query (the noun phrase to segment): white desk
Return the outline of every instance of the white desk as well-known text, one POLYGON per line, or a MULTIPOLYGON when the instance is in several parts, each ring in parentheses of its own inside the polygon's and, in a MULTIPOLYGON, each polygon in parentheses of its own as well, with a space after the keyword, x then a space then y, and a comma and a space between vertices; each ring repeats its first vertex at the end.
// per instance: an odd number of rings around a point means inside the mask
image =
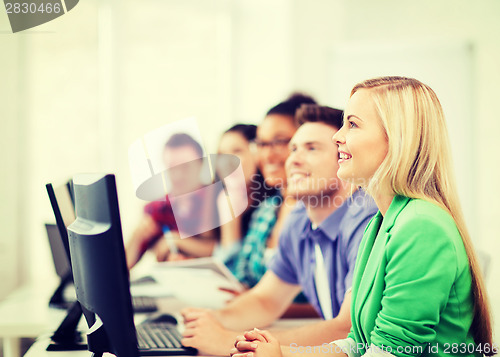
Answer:
MULTIPOLYGON (((46 334, 39 337, 35 343, 31 347, 23 357, 90 357, 91 353, 87 351, 75 351, 53 352, 49 352, 45 350, 50 342, 50 334, 46 334)), ((284 319, 278 321, 272 325, 272 328, 276 328, 278 329, 295 327, 302 326, 309 323, 313 322, 320 321, 320 319, 284 319)), ((108 353, 104 353, 103 357, 114 357, 114 355, 108 353)), ((207 357, 213 357, 211 356, 204 356, 207 357)))
POLYGON ((4 357, 20 357, 20 339, 24 337, 29 338, 35 338, 45 332, 55 330, 67 313, 62 310, 52 309, 48 307, 48 301, 56 285, 52 284, 31 285, 22 287, 16 290, 0 303, 0 337, 3 341, 3 349, 4 357))
MULTIPOLYGON (((20 357, 20 339, 25 337, 38 339, 26 354, 25 357, 90 357, 89 351, 66 352, 47 352, 46 348, 53 332, 59 325, 66 315, 66 311, 49 308, 47 303, 57 284, 54 282, 22 287, 15 291, 0 303, 0 336, 3 340, 4 357, 20 357)), ((184 284, 176 283, 176 285, 183 285, 178 297, 163 297, 158 300, 159 311, 172 313, 188 306, 203 306, 210 294, 205 293, 201 295, 188 289, 184 284)), ((271 327, 276 328, 283 328, 301 325, 311 322, 310 318, 296 320, 286 319, 279 321, 271 327)), ((216 300, 222 298, 221 305, 228 297, 211 294, 211 302, 216 304, 216 300)), ((83 317, 80 325, 85 326, 83 317)), ((202 274, 198 279, 206 279, 202 274)), ((141 315, 135 318, 141 319, 141 315)))
MULTIPOLYGON (((20 346, 21 338, 36 338, 43 334, 51 335, 57 328, 66 315, 66 311, 59 309, 49 308, 48 303, 51 296, 57 284, 53 282, 42 284, 26 285, 12 292, 7 298, 0 302, 0 337, 3 341, 3 357, 20 357, 20 346)), ((158 306, 160 311, 177 311, 188 305, 180 303, 179 301, 172 297, 170 298, 162 298, 158 300, 158 306)), ((80 322, 82 326, 86 326, 84 317, 80 322)))
MULTIPOLYGON (((66 311, 59 309, 49 308, 48 304, 51 296, 54 292, 58 285, 57 279, 49 279, 49 281, 39 282, 22 286, 10 294, 0 302, 0 337, 3 343, 3 357, 20 357, 20 346, 21 338, 35 338, 45 333, 50 333, 56 330, 59 325, 66 315, 66 311)), ((84 324, 83 317, 80 323, 84 324)), ((160 302, 160 308, 163 308, 160 302)))

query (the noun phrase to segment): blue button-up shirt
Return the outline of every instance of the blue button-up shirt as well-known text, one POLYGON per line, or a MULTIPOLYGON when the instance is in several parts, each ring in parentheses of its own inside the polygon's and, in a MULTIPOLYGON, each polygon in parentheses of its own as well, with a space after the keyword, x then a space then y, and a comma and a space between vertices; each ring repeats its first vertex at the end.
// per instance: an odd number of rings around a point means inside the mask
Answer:
POLYGON ((315 243, 318 243, 321 248, 324 259, 327 276, 329 280, 332 306, 332 311, 334 318, 338 313, 346 292, 351 286, 355 262, 359 246, 365 227, 369 221, 378 210, 372 199, 362 191, 358 190, 313 230, 304 205, 300 203, 289 215, 280 235, 278 251, 270 263, 269 268, 282 280, 291 284, 300 284, 304 294, 317 312, 323 316, 316 291, 314 278, 315 264, 315 243))

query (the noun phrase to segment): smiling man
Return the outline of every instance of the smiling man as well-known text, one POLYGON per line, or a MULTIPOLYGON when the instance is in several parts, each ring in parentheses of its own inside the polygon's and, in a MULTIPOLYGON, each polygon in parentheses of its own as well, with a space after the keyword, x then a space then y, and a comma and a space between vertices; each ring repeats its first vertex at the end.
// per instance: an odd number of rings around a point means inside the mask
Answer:
POLYGON ((296 196, 299 203, 289 216, 280 235, 278 251, 270 264, 267 272, 256 286, 233 300, 225 308, 215 311, 191 308, 183 311, 186 327, 182 343, 186 346, 193 346, 208 354, 227 355, 232 347, 236 337, 244 330, 269 325, 284 313, 301 290, 314 308, 326 320, 298 328, 273 333, 284 344, 295 344, 299 346, 320 345, 346 336, 350 328, 350 288, 358 248, 365 226, 377 210, 375 203, 360 190, 351 194, 351 187, 347 187, 337 178, 338 162, 337 146, 332 142, 332 137, 342 125, 342 112, 332 108, 305 104, 297 111, 296 120, 300 126, 290 142, 290 155, 286 162, 287 180, 287 194, 296 196))

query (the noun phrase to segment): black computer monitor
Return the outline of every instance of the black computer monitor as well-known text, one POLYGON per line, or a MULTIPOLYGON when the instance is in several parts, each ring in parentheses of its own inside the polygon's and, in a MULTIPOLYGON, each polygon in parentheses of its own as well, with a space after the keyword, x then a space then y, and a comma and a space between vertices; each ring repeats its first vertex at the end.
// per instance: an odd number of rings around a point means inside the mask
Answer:
MULTIPOLYGON (((46 184, 46 188, 54 214, 57 226, 66 255, 57 256, 57 259, 65 259, 68 266, 67 274, 71 275, 69 264, 70 264, 69 258, 70 254, 68 242, 67 228, 75 219, 74 204, 71 191, 72 189, 72 185, 71 180, 64 185, 55 188, 51 183, 46 184)), ((53 260, 57 260, 55 256, 53 260)))
POLYGON ((58 230, 58 234, 52 231, 53 236, 50 236, 51 232, 48 230, 56 270, 62 270, 60 275, 61 281, 58 287, 50 299, 49 306, 69 308, 66 316, 57 329, 51 337, 52 342, 46 350, 53 351, 80 350, 87 349, 87 345, 83 341, 77 327, 81 317, 82 311, 81 307, 78 301, 67 302, 64 297, 64 289, 68 284, 73 282, 73 277, 70 264, 70 255, 67 228, 75 219, 74 210, 74 206, 70 198, 70 192, 67 185, 61 186, 54 189, 53 185, 49 183, 46 187, 56 221, 58 230))
POLYGON ((114 175, 88 174, 74 176, 73 183, 77 218, 68 228, 70 252, 77 298, 81 305, 90 330, 88 340, 89 350, 98 355, 104 352, 109 352, 119 357, 139 357, 127 267, 125 257, 115 179, 114 175))

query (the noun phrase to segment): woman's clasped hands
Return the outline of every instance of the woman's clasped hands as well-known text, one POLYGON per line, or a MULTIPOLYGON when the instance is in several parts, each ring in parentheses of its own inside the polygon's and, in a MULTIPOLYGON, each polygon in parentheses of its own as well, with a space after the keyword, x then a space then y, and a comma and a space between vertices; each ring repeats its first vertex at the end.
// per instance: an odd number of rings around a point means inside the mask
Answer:
POLYGON ((275 338, 267 331, 254 328, 253 330, 245 332, 243 336, 238 336, 235 342, 234 347, 230 352, 231 357, 281 357, 282 354, 279 341, 275 338))

